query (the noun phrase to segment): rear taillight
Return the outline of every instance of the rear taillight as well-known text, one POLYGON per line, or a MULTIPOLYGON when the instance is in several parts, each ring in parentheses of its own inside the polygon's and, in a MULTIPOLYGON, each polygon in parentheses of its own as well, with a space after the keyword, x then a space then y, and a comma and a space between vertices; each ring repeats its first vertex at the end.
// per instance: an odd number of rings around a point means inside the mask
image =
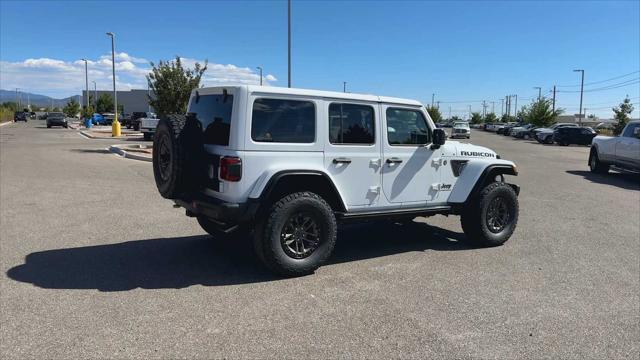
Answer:
POLYGON ((220 160, 219 175, 220 179, 228 181, 236 182, 240 180, 242 175, 242 160, 237 157, 222 157, 220 160))

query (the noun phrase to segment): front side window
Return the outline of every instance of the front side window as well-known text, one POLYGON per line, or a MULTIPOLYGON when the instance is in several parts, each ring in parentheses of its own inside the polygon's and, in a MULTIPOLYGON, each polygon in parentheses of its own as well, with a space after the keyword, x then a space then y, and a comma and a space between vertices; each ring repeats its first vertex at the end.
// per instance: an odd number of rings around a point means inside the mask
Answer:
POLYGON ((331 144, 375 144, 375 125, 374 110, 371 106, 352 104, 332 103, 329 107, 329 139, 331 144))
POLYGON ((639 128, 640 128, 640 124, 631 124, 625 127, 627 128, 625 129, 623 134, 621 135, 624 137, 637 137, 637 131, 634 129, 639 128))
POLYGON ((313 102, 307 101, 277 99, 259 98, 253 103, 251 134, 253 140, 259 142, 305 143, 311 143, 315 141, 316 121, 316 117, 315 106, 313 102))
POLYGON ((388 141, 390 145, 422 145, 430 142, 430 134, 426 120, 420 111, 400 108, 389 108, 386 110, 387 126, 387 131, 388 141))
POLYGON ((204 132, 204 140, 205 144, 222 145, 226 146, 229 145, 230 131, 233 102, 233 95, 216 94, 208 95, 196 95, 192 100, 187 113, 195 115, 197 119, 201 124, 204 132))

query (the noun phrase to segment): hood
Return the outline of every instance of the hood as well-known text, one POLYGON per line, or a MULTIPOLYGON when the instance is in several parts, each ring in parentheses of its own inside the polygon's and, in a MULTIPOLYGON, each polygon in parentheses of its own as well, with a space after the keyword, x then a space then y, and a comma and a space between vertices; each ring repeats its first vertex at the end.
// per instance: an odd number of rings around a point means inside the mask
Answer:
POLYGON ((496 158, 497 156, 496 152, 488 148, 471 144, 454 141, 448 141, 444 144, 447 148, 445 151, 446 155, 455 156, 465 158, 496 158), (456 149, 452 151, 447 151, 449 147, 446 145, 450 145, 456 149))

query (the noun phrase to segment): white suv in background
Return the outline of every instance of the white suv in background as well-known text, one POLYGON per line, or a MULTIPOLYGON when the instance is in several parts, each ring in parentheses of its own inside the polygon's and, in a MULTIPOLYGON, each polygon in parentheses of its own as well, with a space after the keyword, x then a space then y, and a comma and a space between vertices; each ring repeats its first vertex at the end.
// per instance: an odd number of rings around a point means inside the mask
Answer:
POLYGON ((379 219, 411 219, 417 216, 460 215, 463 229, 469 240, 484 246, 498 246, 508 240, 517 225, 519 186, 504 182, 504 175, 517 175, 516 165, 487 148, 445 140, 444 130, 437 129, 422 104, 416 101, 389 97, 286 88, 239 85, 196 89, 192 92, 187 114, 166 116, 159 121, 154 138, 153 169, 157 187, 162 196, 185 208, 187 216, 195 217, 204 230, 216 236, 241 230, 252 235, 255 252, 267 267, 280 274, 293 276, 311 273, 327 260, 333 250, 339 222, 379 219))
POLYGON ((452 138, 456 138, 460 137, 468 139, 470 139, 470 135, 471 133, 469 125, 467 122, 455 122, 452 128, 450 137, 452 138))

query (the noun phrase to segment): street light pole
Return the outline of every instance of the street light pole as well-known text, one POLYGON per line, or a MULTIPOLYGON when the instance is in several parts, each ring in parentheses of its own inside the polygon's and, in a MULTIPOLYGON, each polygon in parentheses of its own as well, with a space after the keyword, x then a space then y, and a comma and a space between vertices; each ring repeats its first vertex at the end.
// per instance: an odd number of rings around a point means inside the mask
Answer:
POLYGON ((579 69, 577 70, 572 70, 575 72, 581 72, 581 82, 580 99, 579 118, 579 123, 582 128, 582 112, 583 96, 584 76, 584 71, 583 69, 579 69))
POLYGON ((92 81, 94 86, 94 111, 98 112, 97 111, 97 88, 96 81, 92 81))
POLYGON ((343 81, 343 92, 346 93, 346 86, 347 82, 345 81, 343 81))
POLYGON ((534 87, 534 89, 538 89, 539 93, 538 98, 539 101, 541 98, 541 87, 534 87))
POLYGON ((513 95, 515 98, 514 115, 516 118, 516 122, 517 120, 518 112, 517 107, 517 103, 518 97, 516 93, 515 95, 513 95))
POLYGON ((89 103, 89 97, 88 78, 88 60, 86 59, 82 59, 83 62, 84 60, 85 66, 85 77, 86 92, 85 94, 86 98, 85 100, 86 106, 88 109, 89 103))
POLYGON ((291 88, 291 0, 288 0, 288 87, 291 88))
POLYGON ((432 93, 432 99, 431 106, 433 109, 434 105, 434 101, 435 93, 432 93))
POLYGON ((121 136, 121 128, 118 119, 117 95, 116 89, 115 66, 115 34, 111 32, 107 32, 106 34, 111 37, 112 49, 112 72, 113 82, 114 104, 114 119, 112 123, 112 136, 121 136))
POLYGON ((259 66, 257 67, 255 67, 259 70, 260 74, 260 86, 264 85, 263 84, 263 68, 259 66))

